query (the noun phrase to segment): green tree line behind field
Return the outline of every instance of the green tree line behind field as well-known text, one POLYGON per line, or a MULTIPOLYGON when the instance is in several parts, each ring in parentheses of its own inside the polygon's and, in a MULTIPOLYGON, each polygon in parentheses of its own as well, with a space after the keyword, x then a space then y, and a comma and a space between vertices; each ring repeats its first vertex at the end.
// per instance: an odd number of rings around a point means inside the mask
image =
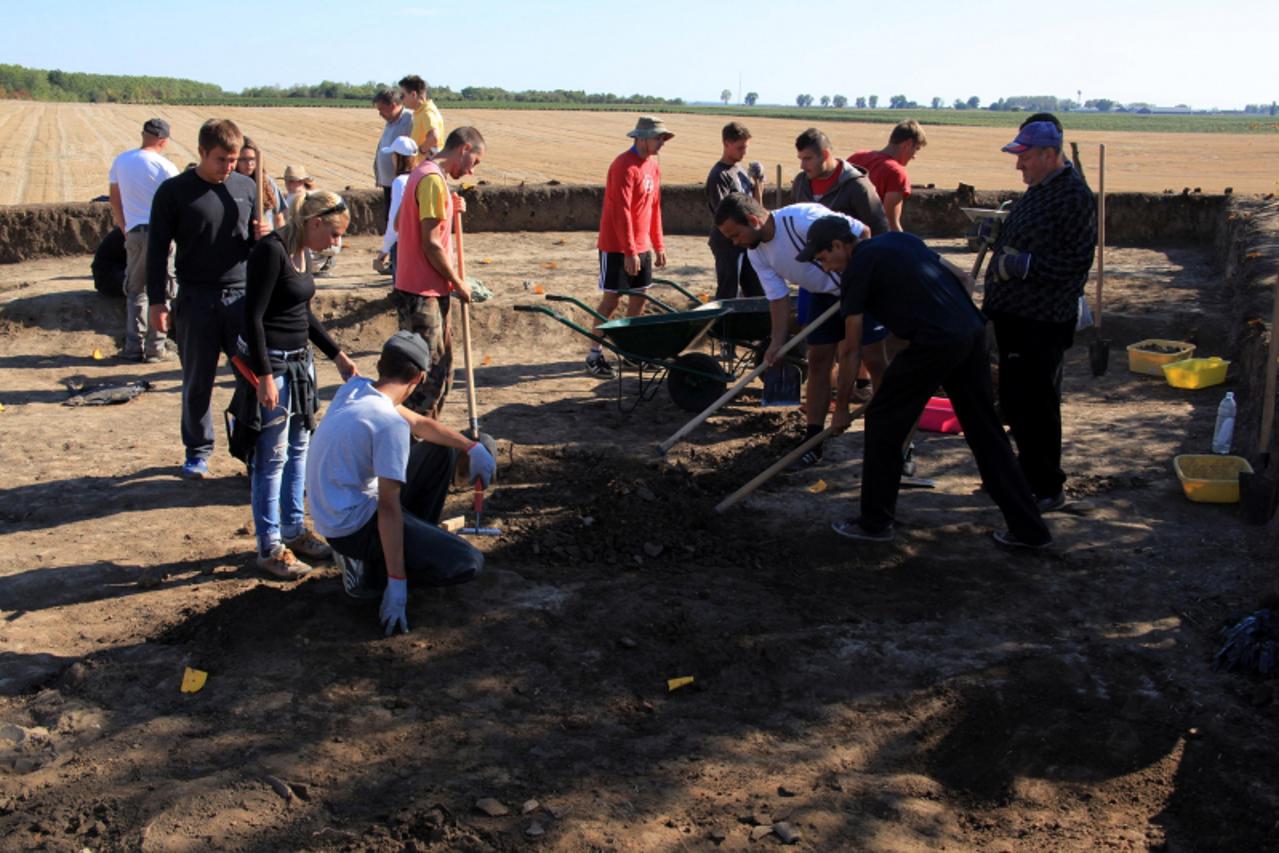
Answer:
MULTIPOLYGON (((391 85, 372 81, 361 84, 328 81, 307 85, 250 87, 237 94, 226 91, 214 84, 169 77, 106 75, 36 69, 15 65, 0 64, 0 98, 33 100, 108 103, 208 103, 212 104, 275 105, 291 103, 369 104, 375 93, 391 85)), ((497 87, 468 87, 455 91, 446 86, 432 87, 432 96, 440 102, 525 103, 577 105, 594 104, 634 104, 679 105, 684 101, 639 94, 620 96, 609 93, 588 93, 583 90, 537 90, 511 91, 497 87)))
POLYGON ((105 75, 26 68, 18 65, 0 64, 0 98, 49 101, 88 102, 144 102, 149 103, 219 97, 225 93, 216 85, 178 78, 143 76, 105 75))

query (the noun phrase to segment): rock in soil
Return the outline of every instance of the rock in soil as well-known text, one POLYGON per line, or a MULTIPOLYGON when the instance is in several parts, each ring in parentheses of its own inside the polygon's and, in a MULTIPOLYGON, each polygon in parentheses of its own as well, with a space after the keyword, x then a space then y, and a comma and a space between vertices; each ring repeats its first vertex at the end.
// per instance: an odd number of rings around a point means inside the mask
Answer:
POLYGON ((500 802, 493 798, 485 797, 476 801, 475 808, 486 815, 492 817, 499 817, 509 814, 509 809, 500 802))

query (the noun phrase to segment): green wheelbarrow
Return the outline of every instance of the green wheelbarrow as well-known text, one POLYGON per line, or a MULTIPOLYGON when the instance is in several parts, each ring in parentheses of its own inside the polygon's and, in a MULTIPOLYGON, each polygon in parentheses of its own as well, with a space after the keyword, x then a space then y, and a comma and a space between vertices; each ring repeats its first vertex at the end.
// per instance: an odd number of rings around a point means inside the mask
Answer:
POLYGON ((664 381, 675 404, 685 411, 699 412, 721 396, 734 375, 722 368, 720 360, 704 352, 692 352, 712 331, 716 323, 729 313, 727 308, 703 305, 689 311, 665 310, 659 313, 610 321, 577 298, 547 294, 546 301, 572 304, 601 322, 598 334, 552 307, 545 305, 515 305, 515 311, 544 314, 612 352, 618 359, 617 402, 620 411, 628 412, 655 395, 664 381), (625 381, 628 371, 636 373, 638 393, 633 402, 627 403, 625 381))

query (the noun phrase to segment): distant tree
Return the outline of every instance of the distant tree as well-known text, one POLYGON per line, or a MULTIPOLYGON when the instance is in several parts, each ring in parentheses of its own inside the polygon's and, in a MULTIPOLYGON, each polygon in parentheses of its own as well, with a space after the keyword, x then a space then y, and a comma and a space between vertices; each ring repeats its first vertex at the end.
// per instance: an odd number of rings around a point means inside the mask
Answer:
POLYGON ((953 108, 957 110, 962 110, 967 109, 967 102, 961 99, 956 98, 953 103, 953 108))
POLYGON ((855 107, 859 109, 865 109, 867 106, 867 101, 866 97, 862 96, 858 96, 855 101, 855 107))
POLYGON ((730 89, 726 88, 720 92, 720 98, 726 106, 732 98, 732 93, 730 89))
POLYGON ((830 96, 826 95, 821 95, 820 98, 820 105, 823 107, 828 107, 831 102, 830 96))
POLYGON ((868 103, 870 108, 873 109, 877 108, 879 99, 877 95, 872 95, 868 97, 868 103))
POLYGON ((1102 112, 1108 112, 1117 104, 1114 100, 1102 98, 1103 99, 1092 99, 1085 101, 1084 106, 1087 108, 1092 108, 1102 112))
POLYGON ((980 98, 974 95, 967 99, 966 106, 970 109, 978 109, 980 106, 980 98))
POLYGON ((838 109, 842 109, 847 107, 848 101, 847 97, 841 94, 836 94, 832 99, 833 106, 838 109))
POLYGON ((1271 105, 1269 107, 1269 115, 1273 117, 1274 116, 1279 113, 1279 102, 1272 101, 1271 105))
POLYGON ((811 94, 801 94, 796 97, 797 106, 802 107, 807 107, 812 105, 814 99, 811 94))
POLYGON ((934 96, 931 100, 931 108, 935 110, 941 108, 943 103, 941 97, 934 96))
POLYGON ((748 106, 754 106, 759 98, 758 93, 751 91, 753 92, 748 92, 745 96, 745 104, 748 106))
POLYGON ((1079 108, 1079 103, 1071 99, 1063 99, 1059 101, 1059 107, 1062 112, 1069 112, 1079 108))
POLYGON ((900 94, 890 96, 890 100, 889 104, 891 109, 900 109, 904 108, 907 102, 907 96, 900 94))

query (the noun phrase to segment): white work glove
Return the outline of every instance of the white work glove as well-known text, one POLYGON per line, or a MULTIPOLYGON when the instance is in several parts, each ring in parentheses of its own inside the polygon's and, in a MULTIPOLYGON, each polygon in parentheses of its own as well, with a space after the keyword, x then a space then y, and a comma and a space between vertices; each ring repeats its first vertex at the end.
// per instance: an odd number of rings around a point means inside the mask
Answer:
POLYGON ((388 578, 382 599, 379 614, 380 623, 385 630, 385 636, 391 636, 397 627, 405 633, 409 631, 406 614, 407 594, 407 580, 403 578, 388 578))
POLYGON ((495 472, 496 464, 495 459, 484 445, 477 441, 467 452, 469 463, 469 472, 473 480, 477 478, 481 481, 483 487, 487 488, 495 472))

